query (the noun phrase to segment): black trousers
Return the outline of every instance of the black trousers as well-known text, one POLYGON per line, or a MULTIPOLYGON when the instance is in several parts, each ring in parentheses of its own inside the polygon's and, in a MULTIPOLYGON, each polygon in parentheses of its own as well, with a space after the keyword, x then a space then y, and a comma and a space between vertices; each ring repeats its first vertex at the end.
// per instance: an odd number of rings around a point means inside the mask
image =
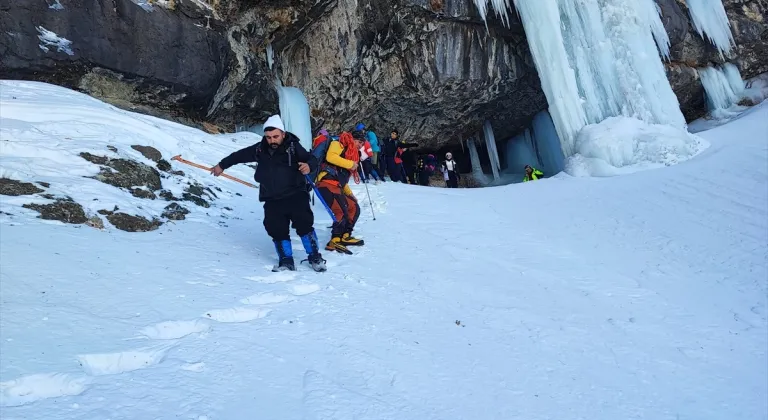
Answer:
POLYGON ((458 175, 453 171, 448 171, 449 178, 446 182, 448 188, 458 188, 458 175))
POLYGON ((289 227, 291 223, 296 232, 299 236, 303 236, 313 231, 314 215, 310 206, 309 197, 308 193, 300 192, 291 196, 277 200, 266 201, 264 204, 264 219, 263 224, 269 236, 275 241, 289 240, 290 236, 289 227))

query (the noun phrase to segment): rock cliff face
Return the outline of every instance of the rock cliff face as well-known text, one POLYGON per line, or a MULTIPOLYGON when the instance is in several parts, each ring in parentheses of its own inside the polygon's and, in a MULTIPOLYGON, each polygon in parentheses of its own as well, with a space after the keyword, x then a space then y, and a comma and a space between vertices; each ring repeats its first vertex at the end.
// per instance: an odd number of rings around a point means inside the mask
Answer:
MULTIPOLYGON (((514 15, 508 29, 491 17, 486 27, 471 0, 247 0, 18 0, 0 2, 0 77, 41 80, 72 87, 119 105, 165 116, 205 120, 231 130, 237 124, 256 124, 278 109, 275 80, 301 88, 308 98, 315 125, 346 128, 362 119, 384 136, 393 127, 410 139, 435 148, 475 134, 485 119, 492 119, 500 140, 515 133, 546 105, 522 28, 514 15)), ((668 74, 688 119, 704 114, 703 90, 694 69, 722 61, 715 49, 694 32, 683 0, 658 0, 673 45, 668 74)), ((746 78, 768 71, 768 4, 763 0, 724 0, 738 47, 728 61, 736 61, 746 78)))
POLYGON ((280 52, 280 73, 285 84, 302 87, 312 107, 312 115, 323 120, 331 127, 348 127, 361 119, 384 135, 396 127, 404 137, 432 145, 457 140, 479 130, 484 118, 493 118, 502 135, 511 135, 546 105, 521 26, 513 24, 512 30, 486 29, 470 2, 462 0, 411 0, 384 2, 372 0, 339 0, 338 5, 327 16, 280 52))

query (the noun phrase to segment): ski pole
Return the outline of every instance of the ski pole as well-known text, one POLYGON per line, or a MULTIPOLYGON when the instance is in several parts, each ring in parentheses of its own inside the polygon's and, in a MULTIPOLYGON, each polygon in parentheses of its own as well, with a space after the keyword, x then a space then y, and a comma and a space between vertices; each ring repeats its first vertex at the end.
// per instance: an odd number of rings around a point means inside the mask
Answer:
POLYGON ((362 176, 368 198, 374 222, 376 219, 372 202, 369 191, 368 187, 367 178, 366 178, 364 170, 361 168, 360 172, 362 176))
POLYGON ((338 221, 329 206, 323 198, 319 191, 314 183, 308 175, 304 175, 307 181, 312 187, 315 193, 315 194, 319 200, 323 205, 328 213, 331 217, 335 224, 338 221))

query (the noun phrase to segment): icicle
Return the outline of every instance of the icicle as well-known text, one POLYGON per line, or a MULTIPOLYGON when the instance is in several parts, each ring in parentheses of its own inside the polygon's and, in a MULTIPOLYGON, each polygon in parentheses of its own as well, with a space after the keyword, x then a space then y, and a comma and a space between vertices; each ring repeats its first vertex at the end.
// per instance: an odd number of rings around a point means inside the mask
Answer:
POLYGON ((496 145, 495 138, 492 126, 490 121, 485 121, 483 128, 483 136, 485 140, 494 179, 495 180, 499 179, 500 164, 498 152, 496 145))
POLYGON ((729 20, 721 0, 686 0, 691 18, 694 26, 697 31, 702 38, 706 37, 718 48, 721 57, 730 52, 735 43, 731 30, 729 20))
POLYGON ((312 138, 310 113, 308 102, 300 89, 293 87, 284 87, 278 82, 276 87, 278 91, 280 114, 287 131, 291 132, 299 138, 302 146, 309 150, 311 146, 312 138))
POLYGON ((657 48, 661 55, 665 60, 669 61, 670 49, 670 41, 669 36, 663 24, 661 17, 661 9, 655 1, 638 1, 637 5, 641 20, 647 22, 653 35, 657 48))
POLYGON ((735 94, 739 96, 743 95, 746 85, 745 81, 742 78, 740 72, 738 68, 735 64, 731 63, 724 63, 723 70, 728 81, 735 94))
POLYGON ((272 44, 271 43, 267 45, 266 50, 266 55, 268 66, 270 70, 273 69, 274 59, 274 53, 272 44))

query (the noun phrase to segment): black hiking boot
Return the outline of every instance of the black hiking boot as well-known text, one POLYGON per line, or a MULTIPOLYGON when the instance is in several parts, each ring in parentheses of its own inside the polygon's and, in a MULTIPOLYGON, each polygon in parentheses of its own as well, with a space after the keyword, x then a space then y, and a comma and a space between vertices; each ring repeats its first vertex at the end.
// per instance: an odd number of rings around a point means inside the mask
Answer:
POLYGON ((308 256, 307 261, 314 271, 319 272, 325 272, 327 269, 325 262, 326 262, 322 257, 319 251, 319 247, 316 233, 313 229, 310 233, 301 237, 303 246, 308 256))
POLYGON ((327 271, 326 262, 322 257, 319 252, 314 254, 309 255, 308 260, 309 265, 314 271, 319 272, 323 272, 327 271))

